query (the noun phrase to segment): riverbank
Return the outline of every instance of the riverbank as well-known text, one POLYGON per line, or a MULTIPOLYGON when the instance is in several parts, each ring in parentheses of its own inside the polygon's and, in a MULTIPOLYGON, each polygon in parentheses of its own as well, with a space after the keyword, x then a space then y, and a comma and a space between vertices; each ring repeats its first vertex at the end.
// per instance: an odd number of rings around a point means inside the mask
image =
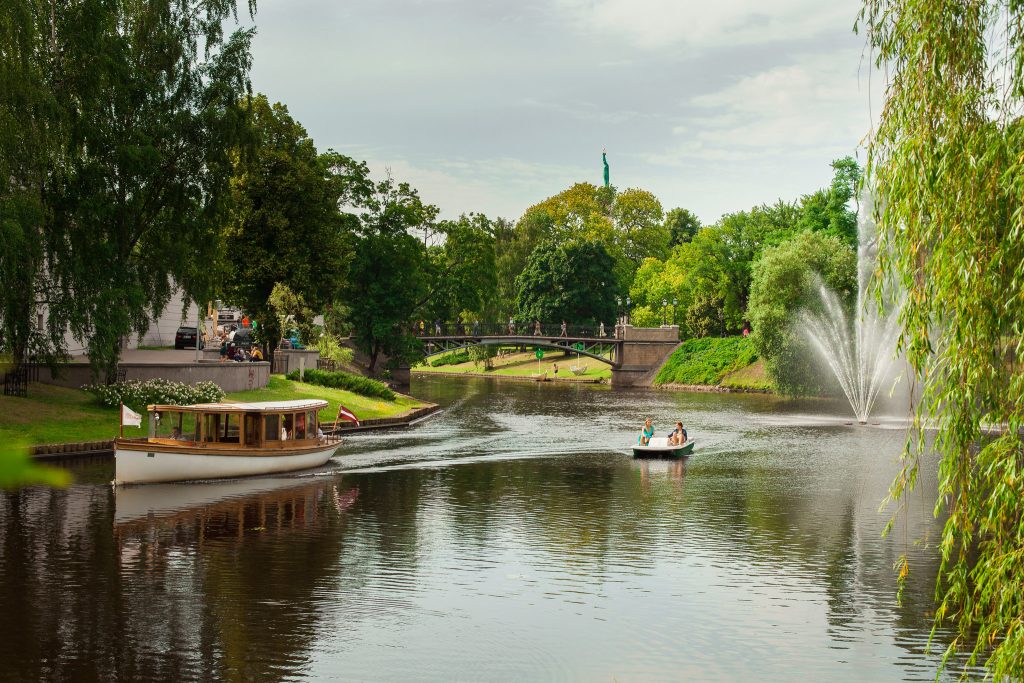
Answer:
POLYGON ((427 365, 418 366, 412 369, 412 373, 425 375, 489 377, 524 380, 534 380, 537 375, 544 374, 549 380, 590 383, 607 382, 611 376, 611 366, 597 359, 558 351, 545 350, 545 357, 539 361, 532 350, 524 353, 511 353, 491 359, 492 370, 485 370, 482 363, 478 365, 472 361, 434 367, 427 365), (579 375, 571 372, 572 367, 581 368, 585 371, 579 375))
POLYGON ((669 390, 711 392, 743 392, 774 393, 775 386, 767 374, 764 361, 758 357, 752 342, 749 338, 737 337, 715 338, 689 339, 681 344, 658 372, 653 382, 655 388, 669 390))
MULTIPOLYGON (((98 405, 94 396, 82 390, 33 382, 29 387, 28 398, 0 396, 0 438, 3 442, 28 444, 42 455, 58 455, 66 453, 96 453, 110 451, 111 442, 118 432, 118 409, 98 405)), ((424 409, 433 410, 437 406, 400 393, 394 402, 366 397, 346 391, 293 382, 275 374, 266 388, 226 394, 225 400, 236 402, 286 400, 308 398, 328 400, 328 407, 319 413, 322 421, 333 422, 340 404, 344 404, 360 418, 371 424, 381 420, 392 426, 396 421, 418 419, 424 409)))

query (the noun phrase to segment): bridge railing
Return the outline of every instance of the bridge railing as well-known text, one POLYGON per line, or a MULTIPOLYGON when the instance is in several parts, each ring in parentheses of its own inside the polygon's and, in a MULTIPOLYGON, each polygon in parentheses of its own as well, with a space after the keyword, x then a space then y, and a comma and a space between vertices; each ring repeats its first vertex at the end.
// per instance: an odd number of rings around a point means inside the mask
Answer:
POLYGON ((417 336, 426 337, 491 337, 506 336, 527 337, 531 336, 597 339, 612 339, 615 335, 615 325, 606 323, 602 329, 600 322, 587 325, 567 324, 564 336, 562 332, 561 323, 541 323, 539 329, 534 321, 516 321, 500 323, 492 322, 488 323, 476 322, 457 323, 425 322, 422 327, 417 320, 412 332, 417 336))

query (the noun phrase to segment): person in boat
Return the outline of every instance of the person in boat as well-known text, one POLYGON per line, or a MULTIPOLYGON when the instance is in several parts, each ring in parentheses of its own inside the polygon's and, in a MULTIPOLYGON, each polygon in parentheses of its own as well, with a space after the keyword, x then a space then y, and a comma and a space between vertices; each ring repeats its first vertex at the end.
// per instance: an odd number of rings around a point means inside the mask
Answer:
POLYGON ((649 445, 651 439, 654 435, 653 423, 651 418, 647 418, 638 438, 639 445, 645 446, 649 445))
POLYGON ((669 437, 669 445, 684 446, 687 441, 688 437, 687 433, 681 422, 677 422, 675 428, 669 437))

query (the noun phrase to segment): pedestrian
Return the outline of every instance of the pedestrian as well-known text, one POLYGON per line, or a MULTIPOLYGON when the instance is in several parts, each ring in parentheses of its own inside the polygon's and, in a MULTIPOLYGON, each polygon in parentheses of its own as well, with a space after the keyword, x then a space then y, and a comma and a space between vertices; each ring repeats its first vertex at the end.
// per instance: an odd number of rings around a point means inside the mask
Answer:
POLYGON ((605 338, 606 336, 605 327, 603 321, 601 321, 599 327, 599 338, 605 338))
POLYGON ((514 317, 510 317, 509 321, 508 322, 508 334, 511 335, 515 335, 514 317))
POLYGON ((558 372, 558 365, 556 361, 554 364, 553 362, 553 375, 556 376, 557 376, 558 372))
POLYGON ((251 362, 259 362, 264 360, 264 358, 261 350, 258 346, 254 347, 250 358, 251 362))
POLYGON ((480 336, 480 327, 479 320, 474 320, 473 325, 473 336, 480 336))
POLYGON ((419 330, 420 336, 424 336, 425 334, 425 322, 422 318, 419 322, 419 330))
POLYGON ((221 343, 219 354, 219 358, 221 362, 225 362, 228 358, 228 343, 225 338, 221 343))
POLYGON ((541 331, 541 324, 539 320, 540 319, 535 319, 534 330, 533 335, 536 336, 540 336, 542 332, 541 331))
POLYGON ((563 320, 561 324, 561 328, 560 335, 562 337, 567 337, 567 324, 565 320, 563 320))
POLYGON ((439 319, 435 319, 434 325, 435 329, 435 336, 440 336, 442 332, 441 327, 441 323, 439 319))

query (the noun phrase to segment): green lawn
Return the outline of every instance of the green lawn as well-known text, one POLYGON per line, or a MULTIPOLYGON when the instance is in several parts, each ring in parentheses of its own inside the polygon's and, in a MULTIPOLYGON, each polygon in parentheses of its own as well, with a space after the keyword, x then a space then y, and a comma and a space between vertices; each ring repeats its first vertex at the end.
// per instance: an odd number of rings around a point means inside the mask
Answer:
POLYGON ((493 360, 494 370, 484 371, 483 366, 478 366, 472 361, 460 364, 431 367, 426 365, 415 368, 415 372, 427 372, 478 373, 490 375, 517 376, 531 376, 540 372, 546 372, 550 378, 554 375, 554 364, 558 365, 558 377, 588 379, 611 378, 611 366, 596 359, 580 356, 578 360, 575 355, 565 356, 562 352, 545 349, 545 357, 538 362, 533 351, 525 353, 511 354, 493 360), (581 375, 574 375, 569 368, 573 366, 586 367, 587 371, 581 375))
POLYGON ((267 401, 317 398, 327 400, 330 405, 320 413, 321 420, 332 421, 336 418, 339 403, 343 404, 361 419, 388 417, 401 414, 422 406, 427 405, 411 397, 399 394, 396 401, 390 402, 380 399, 366 397, 343 390, 324 387, 287 380, 282 375, 272 375, 268 387, 264 388, 226 394, 226 401, 267 401))
MULTIPOLYGON (((38 444, 109 440, 118 435, 118 409, 99 406, 92 395, 80 390, 33 382, 29 387, 27 399, 0 395, 0 440, 7 442, 14 441, 31 444, 38 444)), ((128 428, 135 432, 142 430, 128 428)))
MULTIPOLYGON (((0 396, 0 443, 14 443, 41 444, 109 440, 118 435, 118 409, 99 406, 93 396, 85 391, 33 382, 29 387, 28 398, 0 396)), ((344 391, 289 381, 278 375, 273 375, 267 388, 227 394, 226 401, 259 401, 319 398, 327 400, 330 405, 320 413, 321 420, 334 421, 339 403, 343 403, 361 419, 388 417, 408 412, 425 404, 402 394, 393 402, 370 398, 344 391)), ((128 427, 124 434, 141 435, 142 429, 128 427)))

